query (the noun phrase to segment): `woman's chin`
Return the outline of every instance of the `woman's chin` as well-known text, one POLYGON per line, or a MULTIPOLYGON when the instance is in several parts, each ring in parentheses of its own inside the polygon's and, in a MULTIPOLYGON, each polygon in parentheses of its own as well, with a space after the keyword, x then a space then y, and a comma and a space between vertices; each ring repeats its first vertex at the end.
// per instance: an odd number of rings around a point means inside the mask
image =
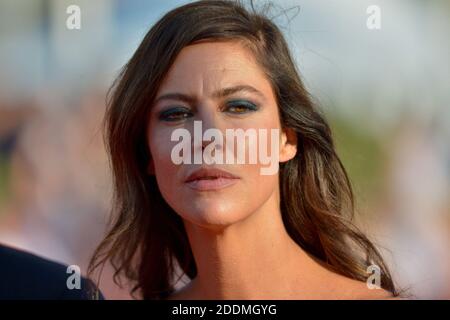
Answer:
POLYGON ((220 206, 204 206, 204 207, 194 210, 184 215, 184 219, 200 227, 215 230, 219 230, 238 222, 244 218, 244 214, 239 214, 240 209, 234 210, 229 210, 232 208, 224 208, 220 206))

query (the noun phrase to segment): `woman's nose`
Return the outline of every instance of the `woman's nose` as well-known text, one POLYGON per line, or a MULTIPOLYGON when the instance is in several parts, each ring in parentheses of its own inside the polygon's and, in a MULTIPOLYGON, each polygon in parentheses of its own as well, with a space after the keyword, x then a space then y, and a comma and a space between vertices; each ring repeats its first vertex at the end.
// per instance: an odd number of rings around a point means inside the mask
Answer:
POLYGON ((209 129, 219 129, 220 131, 220 127, 219 118, 216 109, 218 108, 217 107, 213 105, 209 105, 201 108, 199 108, 198 115, 196 118, 197 121, 201 121, 202 128, 203 132, 209 129))
POLYGON ((210 129, 219 130, 221 134, 224 132, 225 128, 223 128, 223 122, 221 122, 219 113, 217 110, 217 106, 211 105, 200 107, 196 117, 195 116, 194 131, 193 137, 197 136, 197 148, 201 147, 202 152, 212 141, 210 140, 204 140, 204 133, 210 129))

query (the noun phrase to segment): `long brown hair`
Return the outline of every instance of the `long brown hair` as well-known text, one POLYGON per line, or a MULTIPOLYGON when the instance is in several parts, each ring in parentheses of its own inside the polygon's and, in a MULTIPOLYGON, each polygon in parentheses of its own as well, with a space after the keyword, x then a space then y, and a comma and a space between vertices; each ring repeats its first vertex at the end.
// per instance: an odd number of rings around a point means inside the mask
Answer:
POLYGON ((109 261, 115 269, 114 280, 118 284, 123 276, 133 284, 132 293, 139 291, 144 299, 159 299, 167 297, 174 289, 174 272, 177 266, 192 280, 198 272, 181 218, 165 201, 160 192, 154 175, 147 174, 147 166, 151 156, 146 139, 146 129, 149 110, 161 82, 180 51, 185 47, 200 40, 215 41, 238 41, 251 50, 270 81, 277 99, 282 126, 294 129, 298 138, 297 155, 288 162, 280 164, 281 211, 284 224, 289 234, 298 245, 330 269, 349 278, 365 281, 368 275, 366 271, 369 264, 375 264, 381 269, 381 287, 397 295, 396 289, 389 272, 380 254, 366 236, 357 229, 352 221, 354 210, 354 199, 349 179, 335 149, 330 128, 303 85, 287 44, 279 28, 263 13, 255 9, 252 2, 250 9, 237 1, 210 0, 186 4, 167 13, 152 27, 113 85, 105 119, 105 141, 112 169, 114 193, 110 229, 94 253, 88 270, 89 274, 109 261))

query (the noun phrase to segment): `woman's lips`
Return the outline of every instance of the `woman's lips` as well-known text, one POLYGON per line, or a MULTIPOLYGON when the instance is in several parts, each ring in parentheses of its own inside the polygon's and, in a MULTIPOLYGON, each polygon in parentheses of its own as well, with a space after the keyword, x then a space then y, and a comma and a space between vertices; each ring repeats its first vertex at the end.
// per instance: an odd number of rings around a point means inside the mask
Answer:
POLYGON ((203 167, 193 172, 186 178, 185 183, 191 188, 198 191, 202 191, 217 190, 225 188, 235 184, 240 178, 237 176, 227 171, 218 168, 210 167, 203 167))
POLYGON ((239 178, 217 177, 213 179, 211 178, 202 178, 186 182, 187 185, 191 188, 195 190, 200 191, 217 190, 225 188, 235 184, 239 179, 239 178))

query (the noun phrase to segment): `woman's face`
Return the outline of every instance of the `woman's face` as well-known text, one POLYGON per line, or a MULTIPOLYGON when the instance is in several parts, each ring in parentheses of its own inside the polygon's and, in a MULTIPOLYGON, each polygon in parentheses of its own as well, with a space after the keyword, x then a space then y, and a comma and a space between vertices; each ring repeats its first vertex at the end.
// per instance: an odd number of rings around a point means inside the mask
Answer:
MULTIPOLYGON (((260 128, 267 131, 267 142, 265 142, 269 156, 272 145, 271 129, 279 129, 277 152, 278 156, 277 161, 284 162, 294 157, 296 150, 295 134, 281 130, 276 98, 269 82, 250 51, 237 42, 203 42, 185 47, 177 57, 157 92, 155 102, 152 106, 147 133, 149 147, 152 158, 148 168, 149 174, 155 174, 160 191, 167 203, 184 219, 197 225, 209 228, 224 227, 246 218, 270 201, 279 198, 278 173, 263 176, 260 169, 269 165, 260 163, 259 154, 256 163, 249 163, 249 139, 245 144, 245 164, 237 163, 236 158, 231 163, 215 164, 194 164, 194 151, 202 151, 202 145, 194 145, 194 121, 201 121, 202 135, 207 129, 214 128, 223 133, 223 144, 215 146, 225 154, 229 144, 225 134, 225 129, 255 129, 257 133, 260 128), (222 185, 211 187, 211 181, 195 182, 186 183, 187 177, 201 167, 221 169, 237 177, 222 185), (188 141, 192 154, 191 163, 175 164, 172 157, 172 150, 180 141, 171 141, 172 132, 179 128, 188 130, 192 139, 188 141), (224 90, 224 89, 246 86, 241 90, 224 90)), ((203 140, 203 147, 213 142, 203 140)), ((238 152, 236 146, 232 152, 238 152)), ((256 139, 263 141, 259 135, 256 139)))

